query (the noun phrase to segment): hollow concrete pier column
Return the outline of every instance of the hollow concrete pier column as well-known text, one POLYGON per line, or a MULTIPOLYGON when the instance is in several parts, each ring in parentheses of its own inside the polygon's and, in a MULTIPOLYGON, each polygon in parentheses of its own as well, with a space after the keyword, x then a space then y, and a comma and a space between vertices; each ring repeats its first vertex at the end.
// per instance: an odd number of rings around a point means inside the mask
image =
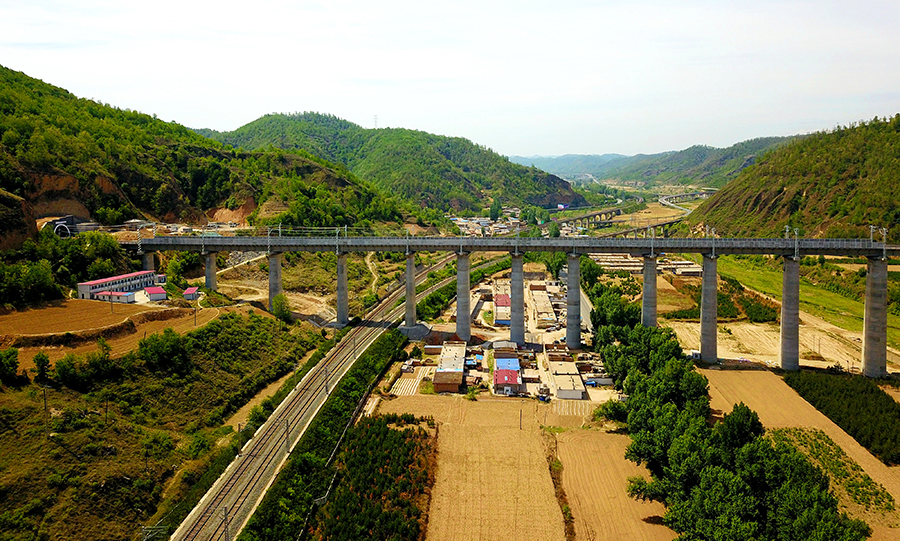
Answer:
POLYGON ((644 256, 643 273, 642 312, 642 325, 654 328, 657 324, 657 262, 656 257, 644 256))
POLYGON ((215 291, 217 287, 216 281, 217 273, 217 252, 209 252, 205 254, 205 284, 206 288, 215 291))
POLYGON ((510 288, 511 311, 510 330, 510 341, 514 342, 521 346, 525 344, 525 323, 524 300, 524 286, 523 255, 512 255, 511 260, 511 281, 510 288))
POLYGON ((700 331, 700 341, 701 359, 707 363, 717 363, 717 262, 716 257, 709 254, 704 254, 702 265, 702 280, 700 316, 701 320, 700 331))
POLYGON ((337 314, 336 322, 338 326, 345 326, 349 321, 348 290, 347 263, 347 253, 342 253, 337 255, 337 289, 336 294, 337 300, 337 304, 336 308, 337 314))
POLYGON ((269 310, 272 310, 274 297, 282 293, 282 263, 283 255, 280 253, 270 253, 268 257, 269 285, 269 310))
POLYGON ((412 327, 416 325, 416 317, 415 268, 414 253, 407 254, 405 281, 406 279, 405 317, 405 327, 412 327))
POLYGON ((142 255, 142 270, 147 271, 151 271, 155 270, 154 252, 147 252, 142 255))
POLYGON ((468 253, 459 253, 457 259, 457 303, 456 326, 456 333, 460 340, 468 342, 471 337, 470 281, 470 262, 468 253))
POLYGON ((792 371, 799 370, 799 260, 792 257, 784 257, 784 268, 781 316, 781 344, 780 363, 782 369, 792 371))
POLYGON ((862 356, 862 373, 867 377, 883 377, 886 373, 886 348, 887 284, 887 261, 880 258, 869 258, 867 267, 865 307, 862 356))
POLYGON ((571 349, 580 349, 581 345, 580 280, 580 256, 577 254, 569 254, 567 260, 568 265, 567 270, 567 311, 566 334, 566 344, 571 349))

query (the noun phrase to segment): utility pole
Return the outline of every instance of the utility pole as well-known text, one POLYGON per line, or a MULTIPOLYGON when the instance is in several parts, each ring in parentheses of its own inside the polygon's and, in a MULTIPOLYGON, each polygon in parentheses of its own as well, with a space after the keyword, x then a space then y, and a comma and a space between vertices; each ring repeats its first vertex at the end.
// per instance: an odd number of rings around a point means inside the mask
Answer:
POLYGON ((225 541, 230 541, 229 523, 228 514, 228 507, 223 505, 223 521, 225 537, 225 541))

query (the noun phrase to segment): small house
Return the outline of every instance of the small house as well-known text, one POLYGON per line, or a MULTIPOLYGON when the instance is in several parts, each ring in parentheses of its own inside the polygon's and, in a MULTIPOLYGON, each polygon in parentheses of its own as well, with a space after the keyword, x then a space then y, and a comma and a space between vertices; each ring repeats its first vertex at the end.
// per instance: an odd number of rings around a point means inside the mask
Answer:
POLYGON ((152 286, 150 287, 145 287, 144 290, 148 297, 150 301, 161 301, 167 299, 167 294, 165 290, 161 287, 157 286, 152 286))

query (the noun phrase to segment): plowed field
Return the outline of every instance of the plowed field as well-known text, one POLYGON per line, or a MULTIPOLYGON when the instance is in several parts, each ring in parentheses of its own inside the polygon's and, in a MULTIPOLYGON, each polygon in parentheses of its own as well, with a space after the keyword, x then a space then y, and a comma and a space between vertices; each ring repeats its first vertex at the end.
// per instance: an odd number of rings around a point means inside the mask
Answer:
POLYGON ((151 305, 127 304, 111 304, 92 300, 70 299, 52 303, 39 307, 0 315, 0 335, 43 334, 80 331, 110 325, 121 322, 129 316, 148 311, 161 309, 151 305))
POLYGON ((546 458, 541 431, 536 418, 537 405, 534 401, 480 399, 476 402, 466 401, 460 397, 426 396, 419 395, 399 397, 381 404, 380 411, 433 416, 439 423, 436 479, 432 494, 427 535, 428 541, 485 540, 560 540, 565 540, 563 517, 557 502, 546 458))
POLYGON ((657 541, 670 541, 677 535, 660 522, 665 510, 664 506, 657 502, 640 502, 629 497, 626 492, 627 477, 639 475, 650 477, 645 469, 625 459, 624 454, 630 439, 626 435, 579 429, 563 432, 557 436, 558 454, 563 465, 562 480, 574 518, 577 539, 599 541, 608 540, 657 541))
MULTIPOLYGON (((758 413, 760 419, 766 428, 801 427, 821 429, 836 443, 876 482, 881 484, 893 497, 896 502, 900 502, 900 468, 886 466, 848 435, 839 427, 804 400, 779 377, 769 371, 742 371, 700 370, 710 381, 711 406, 715 415, 730 412, 734 404, 742 402, 758 413)), ((867 521, 873 529, 872 540, 900 540, 900 526, 895 517, 882 517, 874 515, 861 515, 857 517, 867 521)))

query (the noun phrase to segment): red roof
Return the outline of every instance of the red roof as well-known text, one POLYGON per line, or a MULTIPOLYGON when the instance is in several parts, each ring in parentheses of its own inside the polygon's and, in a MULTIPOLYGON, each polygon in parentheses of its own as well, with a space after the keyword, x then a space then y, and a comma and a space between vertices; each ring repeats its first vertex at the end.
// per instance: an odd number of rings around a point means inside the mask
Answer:
POLYGON ((164 294, 166 293, 164 289, 164 288, 157 286, 152 286, 148 287, 145 287, 144 290, 148 295, 159 294, 164 294))
POLYGON ((136 272, 100 279, 90 281, 81 283, 78 285, 89 285, 91 286, 98 285, 118 280, 127 279, 143 275, 150 274, 154 274, 155 276, 155 271, 138 271, 136 272))
POLYGON ((198 291, 198 287, 191 287, 184 290, 184 295, 189 295, 196 294, 198 291))
POLYGON ((511 306, 511 300, 509 295, 505 294, 499 294, 494 296, 494 302, 496 306, 507 306, 507 307, 511 306))
POLYGON ((101 295, 105 295, 118 297, 130 295, 133 295, 133 293, 125 292, 120 292, 105 291, 95 294, 99 296, 101 295))
POLYGON ((494 371, 494 386, 505 385, 519 385, 521 382, 519 372, 514 370, 499 369, 494 371))

